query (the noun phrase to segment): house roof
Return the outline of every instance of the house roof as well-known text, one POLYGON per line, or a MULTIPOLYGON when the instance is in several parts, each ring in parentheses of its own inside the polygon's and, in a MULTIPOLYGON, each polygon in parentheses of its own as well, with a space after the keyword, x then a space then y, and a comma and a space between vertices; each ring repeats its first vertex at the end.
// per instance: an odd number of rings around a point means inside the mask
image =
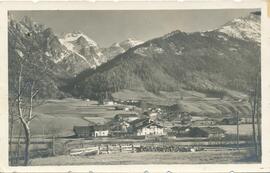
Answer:
POLYGON ((135 127, 135 131, 136 130, 143 128, 146 128, 150 126, 157 126, 157 128, 163 128, 163 126, 156 124, 158 123, 152 122, 147 122, 149 121, 146 122, 139 126, 135 127))
POLYGON ((108 130, 109 128, 109 126, 107 125, 93 125, 95 126, 91 125, 93 126, 75 126, 74 125, 73 130, 78 131, 87 130, 91 131, 100 130, 108 130))
POLYGON ((95 125, 94 128, 95 131, 102 131, 109 130, 109 127, 106 125, 95 125))
POLYGON ((73 129, 75 131, 84 131, 85 130, 94 131, 94 127, 92 126, 74 126, 73 129))
POLYGON ((138 115, 136 114, 118 114, 115 116, 124 117, 138 117, 138 115))
POLYGON ((133 125, 135 125, 141 123, 148 122, 149 120, 149 118, 140 118, 142 119, 137 119, 133 121, 129 122, 133 125))

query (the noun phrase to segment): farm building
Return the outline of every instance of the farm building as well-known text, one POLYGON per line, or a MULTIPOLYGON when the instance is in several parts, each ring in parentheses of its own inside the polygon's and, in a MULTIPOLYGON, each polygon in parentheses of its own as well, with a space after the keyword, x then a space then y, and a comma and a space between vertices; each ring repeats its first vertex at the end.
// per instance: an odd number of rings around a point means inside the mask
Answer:
POLYGON ((132 135, 132 130, 131 126, 128 122, 124 121, 120 121, 122 122, 114 122, 113 126, 111 128, 111 135, 114 136, 128 136, 132 135))
POLYGON ((150 121, 152 121, 148 118, 140 118, 142 119, 137 119, 131 122, 130 123, 132 127, 132 128, 136 128, 150 121))
POLYGON ((98 126, 94 126, 94 137, 102 137, 109 136, 109 128, 107 126, 101 125, 96 125, 98 126))
POLYGON ((118 105, 119 106, 115 106, 115 110, 119 110, 130 111, 134 111, 135 107, 134 106, 130 106, 118 105))
POLYGON ((109 132, 108 127, 101 125, 98 125, 94 126, 74 126, 73 129, 74 132, 77 137, 84 137, 84 138, 88 137, 92 137, 107 136, 109 135, 109 132))
POLYGON ((111 105, 110 106, 115 104, 114 101, 108 99, 104 99, 102 103, 104 104, 102 105, 109 105, 107 106, 111 105))
POLYGON ((164 127, 160 125, 159 125, 155 122, 148 118, 143 118, 145 119, 139 119, 132 122, 132 127, 133 133, 138 136, 143 136, 150 135, 159 136, 164 135, 164 127))
POLYGON ((73 129, 74 132, 77 137, 89 137, 93 136, 94 128, 93 126, 74 126, 73 129))
POLYGON ((225 131, 222 129, 218 127, 194 127, 192 128, 191 128, 190 132, 190 136, 193 137, 206 137, 211 138, 215 137, 220 138, 225 137, 225 131))
POLYGON ((155 123, 148 123, 136 128, 136 135, 139 136, 152 135, 159 136, 164 135, 164 128, 161 126, 155 123))

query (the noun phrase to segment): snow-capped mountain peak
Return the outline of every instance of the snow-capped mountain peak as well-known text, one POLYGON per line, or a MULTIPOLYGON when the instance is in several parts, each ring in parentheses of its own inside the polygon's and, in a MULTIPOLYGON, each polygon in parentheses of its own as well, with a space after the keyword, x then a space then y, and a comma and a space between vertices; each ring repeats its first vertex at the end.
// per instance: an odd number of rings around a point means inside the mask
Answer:
POLYGON ((125 52, 129 49, 144 43, 143 41, 137 40, 133 38, 128 38, 128 39, 121 42, 117 42, 112 44, 110 47, 106 48, 103 49, 102 53, 106 56, 108 60, 112 59, 118 55, 125 52))
POLYGON ((260 30, 261 32, 260 16, 259 16, 255 14, 250 14, 249 16, 245 17, 238 18, 231 21, 227 23, 220 28, 216 30, 216 31, 224 33, 232 37, 248 41, 254 41, 260 43, 261 41, 261 37, 260 30))
POLYGON ((74 44, 78 43, 78 41, 83 40, 84 40, 89 47, 96 47, 98 46, 96 42, 91 39, 86 35, 80 32, 74 32, 70 33, 67 33, 63 38, 59 39, 62 44, 68 49, 73 51, 75 46, 74 44))
POLYGON ((133 38, 127 38, 129 39, 125 40, 118 44, 120 45, 120 46, 127 50, 128 49, 132 47, 134 47, 143 43, 143 41, 137 40, 133 38))

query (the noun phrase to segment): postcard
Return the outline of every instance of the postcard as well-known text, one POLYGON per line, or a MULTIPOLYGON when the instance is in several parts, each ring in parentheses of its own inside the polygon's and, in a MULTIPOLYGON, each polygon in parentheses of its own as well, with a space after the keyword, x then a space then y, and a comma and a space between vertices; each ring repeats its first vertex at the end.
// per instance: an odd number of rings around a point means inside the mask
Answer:
POLYGON ((269 30, 270 18, 268 14, 266 1, 236 1, 150 2, 143 1, 133 2, 124 1, 118 2, 66 2, 2 2, 0 31, 1 37, 1 93, 0 97, 1 107, 1 161, 0 172, 165 172, 270 172, 270 146, 269 125, 270 82, 268 73, 270 40, 269 30))

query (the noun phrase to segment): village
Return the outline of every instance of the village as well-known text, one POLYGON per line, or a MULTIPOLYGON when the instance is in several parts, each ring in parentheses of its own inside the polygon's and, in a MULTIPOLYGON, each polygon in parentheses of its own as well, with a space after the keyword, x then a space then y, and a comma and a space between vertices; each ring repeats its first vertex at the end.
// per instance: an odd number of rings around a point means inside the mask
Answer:
MULTIPOLYGON (((192 116, 192 113, 182 111, 180 106, 176 104, 171 106, 163 106, 149 105, 143 109, 139 106, 141 102, 136 100, 118 101, 105 100, 101 104, 115 109, 124 111, 126 113, 117 114, 109 121, 103 124, 99 123, 93 125, 81 126, 73 126, 74 135, 74 139, 82 139, 86 141, 98 141, 99 147, 104 145, 104 141, 110 141, 110 143, 119 144, 123 143, 123 140, 129 140, 128 145, 130 144, 130 151, 159 151, 191 151, 193 152, 202 150, 206 146, 213 145, 222 147, 225 143, 239 145, 239 134, 235 139, 231 139, 224 129, 218 127, 221 125, 239 126, 241 124, 247 124, 251 123, 251 119, 242 117, 242 118, 231 116, 218 118, 200 117, 192 116), (151 147, 147 149, 147 143, 153 143, 154 142, 156 147, 151 147), (144 143, 144 145, 134 147, 133 143, 138 144, 144 143), (176 147, 176 149, 167 149, 171 147, 176 147), (169 144, 164 145, 164 141, 168 143, 170 140, 169 144), (188 149, 185 145, 185 141, 187 143, 188 149), (178 146, 179 142, 181 143, 181 147, 178 146), (160 147, 160 142, 164 146, 160 147), (189 144, 191 140, 193 143, 189 144)), ((80 149, 75 144, 74 149, 69 153, 72 155, 86 155, 90 153, 102 153, 96 148, 79 147, 80 149)), ((108 142, 104 149, 105 153, 109 153, 109 147, 108 142)), ((118 150, 122 151, 121 146, 118 150)))
POLYGON ((251 118, 239 118, 231 116, 231 117, 212 118, 204 117, 206 118, 197 117, 193 117, 191 113, 182 111, 175 105, 168 108, 152 107, 147 108, 147 110, 142 112, 134 112, 137 104, 138 106, 139 101, 130 100, 128 101, 119 103, 112 101, 104 101, 103 105, 114 106, 115 110, 123 110, 127 113, 117 114, 115 115, 112 120, 104 124, 99 124, 84 126, 74 126, 73 130, 76 137, 83 138, 114 137, 128 136, 133 137, 144 137, 144 138, 156 136, 181 137, 194 137, 221 138, 225 137, 225 131, 216 126, 219 125, 229 125, 246 124, 251 123, 251 118))
MULTIPOLYGON (((169 155, 174 153, 177 157, 186 153, 190 153, 189 157, 194 157, 206 155, 212 153, 214 158, 216 153, 238 153, 231 158, 246 157, 247 153, 252 144, 251 131, 252 119, 241 114, 222 116, 204 115, 200 116, 191 112, 186 111, 182 104, 165 105, 160 105, 133 99, 127 100, 104 100, 100 102, 88 99, 65 99, 63 100, 50 100, 37 110, 46 114, 40 116, 46 124, 39 124, 36 128, 37 134, 32 137, 30 155, 35 160, 32 164, 38 164, 46 158, 51 159, 62 157, 67 157, 74 161, 74 159, 86 159, 88 164, 90 159, 101 159, 105 156, 104 162, 110 158, 119 158, 126 154, 130 154, 130 162, 136 160, 143 155, 149 156, 155 153, 171 159, 173 158, 169 155), (54 115, 58 121, 47 121, 49 115, 54 115), (51 109, 55 107, 59 107, 62 109, 51 109), (46 132, 46 127, 51 130, 46 132), (53 124, 57 122, 57 126, 53 124)), ((12 164, 16 165, 19 164, 23 157, 24 140, 21 138, 13 138, 13 151, 12 164), (20 141, 18 146, 16 140, 20 141)), ((197 161, 200 163, 207 157, 198 157, 197 161)), ((139 159, 137 163, 142 163, 139 159)), ((160 158, 155 161, 159 162, 160 158)))

